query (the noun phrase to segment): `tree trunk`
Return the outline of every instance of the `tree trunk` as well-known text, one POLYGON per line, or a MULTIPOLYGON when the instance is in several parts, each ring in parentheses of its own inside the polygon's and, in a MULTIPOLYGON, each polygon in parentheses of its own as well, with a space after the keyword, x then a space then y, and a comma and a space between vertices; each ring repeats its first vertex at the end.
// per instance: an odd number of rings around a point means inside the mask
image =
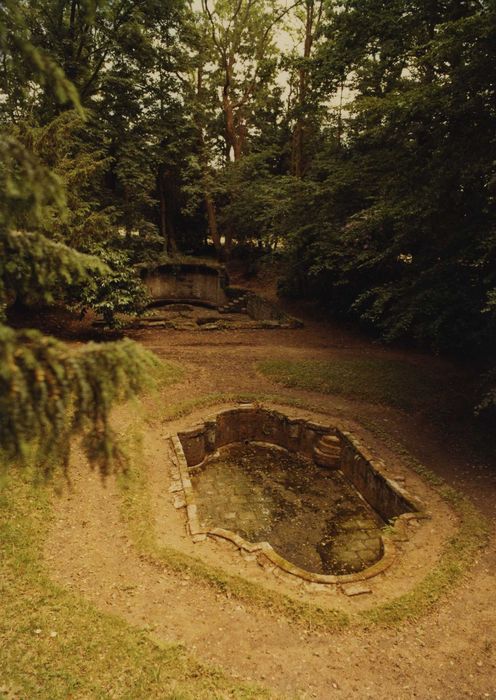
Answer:
POLYGON ((342 114, 343 112, 343 99, 344 85, 344 81, 341 81, 340 88, 340 95, 338 111, 337 139, 338 147, 340 148, 342 144, 343 120, 342 114))
MULTIPOLYGON (((304 146, 305 136, 305 117, 304 112, 306 104, 308 85, 308 68, 304 63, 299 69, 298 110, 298 115, 296 124, 294 129, 292 143, 292 172, 295 177, 302 178, 305 170, 304 146)), ((310 58, 315 32, 318 26, 322 10, 322 1, 317 14, 317 22, 314 28, 315 14, 315 0, 306 0, 305 5, 306 9, 305 32, 303 56, 304 62, 310 58)))
POLYGON ((296 177, 301 179, 303 172, 303 167, 302 163, 303 159, 303 121, 301 117, 299 117, 294 129, 292 143, 292 174, 296 177))
POLYGON ((221 258, 223 254, 221 239, 218 231, 216 211, 214 202, 208 187, 205 187, 204 198, 206 208, 209 231, 217 253, 219 258, 221 258))
POLYGON ((226 133, 226 142, 227 142, 229 157, 231 149, 232 149, 234 161, 240 160, 241 154, 241 145, 237 130, 233 107, 228 92, 228 88, 227 84, 224 88, 223 103, 223 109, 225 117, 226 133))
POLYGON ((167 174, 162 167, 159 167, 158 184, 160 207, 160 232, 163 239, 163 249, 168 253, 174 255, 177 251, 177 243, 175 235, 175 229, 170 208, 167 203, 167 174))
MULTIPOLYGON (((218 229, 215 203, 211 191, 209 180, 209 167, 205 143, 202 120, 199 111, 195 116, 195 121, 198 133, 199 153, 199 160, 202 172, 203 190, 204 201, 207 215, 208 227, 218 258, 221 259, 223 254, 221 239, 218 229)), ((202 89, 202 73, 203 67, 199 66, 197 76, 197 96, 200 97, 202 89)))
POLYGON ((231 254, 233 242, 233 230, 231 225, 227 225, 225 233, 224 252, 224 259, 229 260, 231 254))

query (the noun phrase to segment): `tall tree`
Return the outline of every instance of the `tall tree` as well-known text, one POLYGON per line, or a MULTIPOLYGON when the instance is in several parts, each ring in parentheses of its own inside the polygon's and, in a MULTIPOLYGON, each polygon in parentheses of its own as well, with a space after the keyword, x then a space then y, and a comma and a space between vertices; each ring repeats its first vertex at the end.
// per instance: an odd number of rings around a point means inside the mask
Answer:
MULTIPOLYGON (((265 4, 255 0, 202 0, 198 23, 202 37, 199 61, 197 103, 198 124, 202 121, 201 134, 204 181, 208 186, 211 180, 208 172, 228 169, 249 153, 254 139, 260 133, 257 117, 278 91, 276 80, 278 64, 278 54, 275 43, 275 36, 293 5, 274 0, 265 4), (219 145, 218 137, 220 124, 222 141, 219 145), (201 117, 202 112, 209 115, 207 119, 201 117)), ((236 233, 227 216, 221 217, 223 227, 220 231, 215 202, 215 194, 210 186, 205 190, 205 202, 211 236, 219 253, 229 252, 236 233)), ((225 201, 230 201, 239 194, 232 191, 224 191, 221 198, 225 201)), ((239 179, 230 177, 231 184, 239 179)))
MULTIPOLYGON (((77 434, 85 434, 85 444, 95 463, 106 469, 114 462, 118 452, 109 421, 109 413, 115 402, 126 398, 137 392, 157 364, 154 356, 128 341, 98 346, 88 346, 81 352, 70 351, 64 344, 34 331, 15 331, 6 324, 6 307, 20 293, 28 293, 50 301, 66 291, 70 285, 90 283, 94 274, 105 276, 109 268, 97 258, 81 254, 61 243, 52 241, 39 232, 48 208, 56 207, 62 218, 67 212, 65 193, 59 177, 41 163, 34 152, 5 127, 3 117, 0 144, 0 414, 0 460, 3 465, 32 461, 39 469, 50 470, 60 465, 67 466, 71 439, 77 434)), ((14 58, 30 81, 27 90, 36 93, 33 83, 41 84, 47 93, 50 88, 66 106, 82 111, 77 94, 72 84, 51 57, 31 44, 22 12, 24 8, 11 0, 7 0, 0 9, 0 47, 8 71, 13 70, 14 58)), ((13 102, 21 106, 27 96, 19 91, 6 109, 11 113, 13 102)))
MULTIPOLYGON (((293 238, 295 259, 306 260, 308 281, 333 309, 356 314, 389 339, 406 336, 439 348, 484 354, 493 347, 495 319, 488 295, 494 287, 494 192, 495 48, 490 38, 496 26, 494 3, 473 1, 441 3, 367 0, 328 8, 325 20, 325 37, 317 53, 325 85, 325 71, 330 75, 345 75, 352 100, 345 115, 343 149, 333 149, 331 141, 315 158, 309 173, 314 192, 314 222, 305 221, 305 202, 295 202, 288 230, 306 232, 293 238)), ((330 82, 329 103, 334 99, 335 85, 330 82)))
MULTIPOLYGON (((171 223, 172 196, 164 184, 167 174, 178 168, 182 155, 185 116, 182 110, 181 83, 177 76, 183 53, 182 30, 187 7, 184 2, 160 2, 156 0, 108 0, 102 3, 74 0, 36 0, 32 3, 19 3, 18 10, 33 48, 63 70, 78 90, 79 99, 87 114, 86 133, 78 139, 80 144, 98 151, 106 163, 99 184, 99 205, 112 215, 111 225, 129 232, 138 230, 145 239, 160 230, 166 250, 175 248, 174 229, 171 223)), ((15 120, 26 120, 38 126, 46 126, 65 109, 54 97, 49 83, 40 89, 25 89, 22 102, 12 91, 6 97, 9 104, 17 100, 15 120)), ((22 78, 23 67, 3 61, 11 78, 9 85, 28 82, 22 78)), ((175 177, 169 174, 168 181, 173 182, 175 177)))
POLYGON ((214 74, 219 90, 219 98, 224 120, 226 152, 226 158, 237 161, 246 150, 251 114, 256 101, 264 99, 267 95, 274 77, 276 58, 274 42, 274 31, 281 21, 290 12, 290 7, 282 6, 275 0, 263 4, 255 0, 219 0, 211 7, 209 0, 202 0, 203 20, 207 25, 211 38, 211 53, 210 58, 216 69, 214 74))
POLYGON ((324 7, 324 0, 304 0, 301 7, 296 8, 296 19, 301 23, 303 30, 300 36, 302 47, 302 54, 300 59, 296 61, 298 78, 297 83, 297 93, 295 99, 295 123, 292 142, 292 174, 299 178, 303 176, 305 169, 305 132, 308 127, 311 99, 309 94, 311 71, 310 67, 313 47, 321 27, 324 7))

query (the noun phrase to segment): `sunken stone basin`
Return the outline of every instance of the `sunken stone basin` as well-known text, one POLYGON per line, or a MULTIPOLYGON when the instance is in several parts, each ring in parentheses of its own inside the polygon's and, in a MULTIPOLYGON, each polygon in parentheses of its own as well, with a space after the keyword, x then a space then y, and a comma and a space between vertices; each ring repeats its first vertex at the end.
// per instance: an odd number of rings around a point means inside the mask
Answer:
POLYGON ((182 490, 188 518, 188 529, 196 543, 210 536, 228 539, 243 551, 254 554, 262 565, 269 563, 295 576, 312 582, 333 583, 361 580, 384 571, 393 561, 395 550, 390 531, 404 519, 424 517, 422 505, 386 476, 384 464, 375 460, 351 434, 337 427, 326 426, 301 419, 291 419, 281 413, 258 406, 248 405, 220 412, 215 417, 172 437, 180 479, 173 490, 182 490))

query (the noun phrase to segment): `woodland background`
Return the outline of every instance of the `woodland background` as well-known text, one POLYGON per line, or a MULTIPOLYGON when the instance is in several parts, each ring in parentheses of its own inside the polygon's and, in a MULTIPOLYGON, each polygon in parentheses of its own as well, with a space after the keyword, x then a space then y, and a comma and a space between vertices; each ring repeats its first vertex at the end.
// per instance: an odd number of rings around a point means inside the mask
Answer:
POLYGON ((14 331, 7 317, 11 303, 56 302, 81 311, 92 308, 111 324, 117 311, 139 312, 147 301, 135 267, 188 254, 243 261, 248 270, 278 269, 281 294, 319 301, 321 314, 354 320, 378 337, 456 356, 473 365, 480 376, 475 412, 493 417, 496 403, 496 212, 496 3, 492 0, 296 0, 211 0, 193 4, 180 0, 5 0, 0 7, 0 312, 0 405, 6 418, 0 426, 0 444, 7 457, 28 457, 34 443, 47 464, 55 454, 64 456, 71 433, 86 429, 89 447, 108 461, 116 450, 106 416, 113 401, 137 390, 156 363, 152 356, 128 341, 94 346, 79 354, 35 331, 14 331))

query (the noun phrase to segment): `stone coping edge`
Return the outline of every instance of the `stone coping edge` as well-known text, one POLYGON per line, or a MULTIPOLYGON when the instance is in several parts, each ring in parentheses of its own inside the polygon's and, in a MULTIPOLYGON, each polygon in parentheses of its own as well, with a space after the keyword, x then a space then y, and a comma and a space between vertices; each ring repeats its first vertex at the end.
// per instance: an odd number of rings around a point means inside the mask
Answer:
MULTIPOLYGON (((233 531, 220 528, 205 529, 200 526, 196 501, 189 473, 189 469, 181 442, 176 434, 169 438, 177 461, 176 482, 171 488, 172 492, 182 491, 185 500, 176 507, 186 507, 188 531, 195 543, 205 541, 208 537, 219 538, 230 541, 242 552, 254 554, 261 565, 269 564, 285 572, 306 582, 331 585, 352 583, 364 581, 384 572, 390 567, 396 556, 395 541, 404 541, 408 538, 406 533, 408 521, 425 519, 431 516, 421 508, 421 503, 417 502, 420 507, 418 512, 410 512, 399 515, 387 531, 382 533, 383 555, 379 561, 359 572, 349 574, 335 575, 320 574, 307 571, 291 563, 275 552, 269 542, 251 543, 233 531)), ((362 445, 348 432, 341 431, 342 435, 347 439, 369 455, 362 445)), ((383 464, 374 461, 374 467, 382 472, 383 464)), ((397 483, 393 482, 397 490, 404 491, 397 483)))

